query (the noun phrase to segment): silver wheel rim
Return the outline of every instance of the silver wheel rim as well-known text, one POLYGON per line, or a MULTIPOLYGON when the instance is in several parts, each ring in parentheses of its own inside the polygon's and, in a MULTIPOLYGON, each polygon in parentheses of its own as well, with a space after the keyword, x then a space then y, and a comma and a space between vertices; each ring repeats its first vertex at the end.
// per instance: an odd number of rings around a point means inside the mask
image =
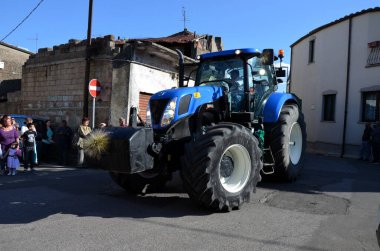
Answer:
POLYGON ((225 190, 231 193, 235 193, 239 192, 244 188, 248 181, 250 176, 251 168, 251 161, 250 156, 246 148, 239 144, 235 144, 228 147, 224 152, 220 161, 219 166, 219 179, 222 186, 225 190), (222 161, 227 158, 232 166, 230 170, 226 171, 224 166, 222 165, 222 161))
POLYGON ((301 157, 302 151, 302 143, 303 145, 302 138, 302 131, 300 125, 296 122, 294 122, 291 127, 290 131, 289 148, 289 153, 291 162, 295 165, 298 164, 299 161, 301 157))

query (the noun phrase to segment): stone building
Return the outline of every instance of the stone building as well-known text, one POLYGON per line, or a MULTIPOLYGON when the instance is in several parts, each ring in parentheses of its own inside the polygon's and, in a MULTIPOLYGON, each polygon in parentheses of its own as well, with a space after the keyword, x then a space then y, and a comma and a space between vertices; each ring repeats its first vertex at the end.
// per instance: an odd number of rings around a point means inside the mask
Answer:
POLYGON ((3 42, 0 42, 0 113, 19 113, 20 109, 20 97, 22 69, 22 66, 32 53, 26 50, 7 44, 3 42))
MULTIPOLYGON (((48 118, 56 122, 58 122, 63 119, 67 120, 69 125, 79 125, 82 115, 84 91, 85 87, 85 71, 86 41, 70 40, 69 43, 49 48, 38 49, 38 53, 30 57, 23 67, 22 80, 22 113, 30 115, 35 115, 48 118)), ((106 86, 112 82, 112 59, 115 54, 115 43, 112 36, 107 36, 103 38, 93 39, 91 50, 92 55, 90 77, 97 79, 106 86)), ((110 101, 109 93, 106 89, 101 97, 97 99, 96 106, 96 117, 100 121, 107 121, 110 101)))
MULTIPOLYGON (((178 54, 172 49, 179 48, 186 55, 194 57, 200 53, 216 51, 222 48, 221 39, 217 42, 210 36, 198 36, 187 31, 170 36, 170 42, 165 40, 164 46, 147 39, 115 40, 112 35, 92 40, 91 55, 90 79, 98 79, 101 83, 103 88, 100 97, 96 98, 96 123, 104 122, 116 125, 119 117, 124 117, 128 119, 130 107, 134 106, 138 107, 139 113, 144 120, 145 118, 146 107, 150 96, 160 90, 178 86, 178 54), (195 50, 187 50, 193 46, 195 50)), ((82 115, 85 86, 85 56, 86 50, 85 41, 71 40, 67 44, 41 49, 26 62, 23 68, 22 78, 21 95, 22 102, 21 113, 49 118, 55 122, 66 119, 71 127, 79 125, 82 115)), ((185 62, 196 62, 192 59, 185 56, 185 62)), ((91 96, 88 105, 91 114, 92 100, 91 96)), ((156 42, 162 42, 164 38, 160 38, 156 42)))

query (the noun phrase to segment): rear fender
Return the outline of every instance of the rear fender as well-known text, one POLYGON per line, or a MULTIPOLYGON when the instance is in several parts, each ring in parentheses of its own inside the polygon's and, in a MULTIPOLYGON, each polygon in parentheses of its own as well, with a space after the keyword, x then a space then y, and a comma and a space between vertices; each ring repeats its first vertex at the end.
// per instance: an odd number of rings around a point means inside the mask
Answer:
POLYGON ((281 110, 285 103, 292 103, 297 104, 300 108, 301 104, 300 99, 295 95, 294 94, 284 93, 272 93, 267 100, 263 110, 264 122, 265 123, 274 123, 278 120, 281 110))

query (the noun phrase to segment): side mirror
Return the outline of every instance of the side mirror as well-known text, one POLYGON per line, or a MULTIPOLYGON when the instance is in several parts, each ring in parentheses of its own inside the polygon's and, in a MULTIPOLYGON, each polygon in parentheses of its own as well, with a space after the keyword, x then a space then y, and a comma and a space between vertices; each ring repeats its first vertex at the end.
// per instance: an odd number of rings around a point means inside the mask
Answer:
POLYGON ((277 69, 276 70, 276 77, 286 77, 286 71, 284 69, 280 68, 279 68, 277 69))
POLYGON ((261 63, 264 65, 273 65, 274 61, 274 53, 273 49, 264 49, 261 55, 261 63))
POLYGON ((283 80, 279 78, 277 79, 277 83, 283 83, 283 80))

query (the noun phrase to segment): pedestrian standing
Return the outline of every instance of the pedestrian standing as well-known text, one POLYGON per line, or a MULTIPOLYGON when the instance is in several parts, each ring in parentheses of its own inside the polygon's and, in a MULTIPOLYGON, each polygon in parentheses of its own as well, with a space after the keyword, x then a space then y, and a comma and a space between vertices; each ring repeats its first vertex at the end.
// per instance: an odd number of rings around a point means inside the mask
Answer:
MULTIPOLYGON (((32 124, 32 130, 36 132, 38 136, 38 134, 32 118, 26 118, 24 122, 24 124, 21 128, 21 137, 28 129, 27 125, 30 124, 32 124)), ((37 148, 41 149, 42 148, 38 147, 37 137, 36 140, 34 152, 34 156, 35 156, 34 162, 37 166, 38 164, 38 159, 37 148)), ((22 143, 24 142, 20 142, 20 147, 23 151, 24 157, 25 159, 25 147, 22 145, 21 147, 21 143, 24 144, 22 143)), ((41 136, 40 134, 39 136, 41 136)))
POLYGON ((26 172, 30 166, 31 171, 34 172, 35 161, 35 152, 36 138, 37 134, 33 129, 33 124, 28 122, 27 126, 28 130, 22 135, 24 148, 24 169, 26 172))
POLYGON ((380 121, 378 121, 372 133, 371 141, 373 158, 373 163, 379 163, 380 157, 380 121))
POLYGON ((371 151, 371 142, 370 142, 373 129, 371 125, 372 124, 368 122, 365 124, 365 128, 362 137, 362 143, 360 153, 360 160, 368 161, 370 159, 371 151))
POLYGON ((22 154, 20 150, 19 149, 19 145, 17 142, 13 142, 8 150, 5 154, 4 157, 6 160, 8 171, 8 175, 16 175, 16 170, 20 167, 19 156, 20 158, 22 154))
POLYGON ((78 165, 81 166, 84 164, 84 152, 83 141, 92 131, 90 127, 89 126, 89 120, 86 116, 82 119, 82 123, 78 129, 78 132, 79 140, 77 144, 78 146, 78 165))
POLYGON ((11 175, 16 175, 16 171, 20 166, 19 156, 20 158, 22 155, 20 148, 19 150, 19 145, 17 142, 13 142, 4 157, 6 158, 7 162, 8 172, 8 176, 11 175))
POLYGON ((62 119, 60 127, 56 130, 55 136, 56 134, 56 142, 58 146, 59 156, 59 164, 67 165, 68 163, 68 157, 71 143, 72 135, 72 129, 68 126, 67 125, 67 121, 62 119))
POLYGON ((45 123, 45 127, 43 128, 42 137, 42 145, 41 154, 40 158, 49 159, 51 159, 52 158, 54 154, 54 150, 53 146, 54 140, 53 142, 54 133, 53 129, 51 127, 51 122, 50 120, 46 120, 45 123))
MULTIPOLYGON (((17 142, 18 144, 19 140, 18 133, 15 128, 12 124, 11 121, 11 117, 7 116, 9 115, 4 115, 1 122, 3 126, 0 129, 0 141, 2 153, 5 154, 8 150, 13 142, 17 142)), ((0 162, 0 174, 4 175, 6 171, 5 169, 6 163, 6 159, 3 157, 0 162)))

